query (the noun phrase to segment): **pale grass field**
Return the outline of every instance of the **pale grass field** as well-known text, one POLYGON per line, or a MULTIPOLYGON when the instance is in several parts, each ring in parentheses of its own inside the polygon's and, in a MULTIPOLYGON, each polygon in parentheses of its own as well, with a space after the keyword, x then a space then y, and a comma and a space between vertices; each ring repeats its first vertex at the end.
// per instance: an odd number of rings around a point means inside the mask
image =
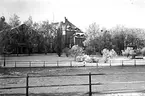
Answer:
MULTIPOLYGON (((92 73, 116 73, 133 72, 142 73, 140 74, 132 74, 118 75, 98 76, 92 76, 92 82, 104 82, 102 83, 109 82, 119 82, 140 81, 145 81, 145 73, 144 75, 145 70, 145 66, 140 66, 120 67, 122 66, 114 67, 104 67, 105 65, 110 66, 109 62, 107 63, 99 63, 101 67, 96 67, 96 63, 91 63, 93 64, 88 63, 87 62, 85 66, 95 66, 93 67, 80 67, 52 68, 31 68, 33 69, 27 68, 14 68, 6 69, 7 73, 5 74, 1 74, 5 71, 2 69, 0 69, 1 77, 6 76, 26 76, 27 73, 40 73, 48 75, 54 75, 73 74, 83 74, 91 72, 92 73)), ((29 95, 32 96, 88 96, 87 91, 88 93, 88 86, 81 86, 77 87, 65 87, 45 88, 33 88, 29 90, 31 94, 29 95)), ((55 78, 31 78, 30 81, 30 85, 44 85, 53 84, 51 85, 60 84, 71 84, 88 83, 88 77, 57 77, 55 78)), ((42 55, 26 56, 12 57, 8 57, 5 59, 12 61, 47 61, 51 62, 62 61, 60 62, 66 61, 70 61, 74 60, 74 58, 65 56, 59 57, 55 54, 50 54, 46 55, 42 55)), ((126 89, 126 90, 130 89, 141 90, 145 89, 145 85, 144 83, 141 83, 137 84, 125 84, 109 85, 93 86, 93 91, 96 92, 104 92, 107 90, 115 90, 126 89)), ((0 85, 1 87, 20 86, 25 86, 26 82, 24 77, 24 79, 19 78, 21 79, 10 79, 0 80, 0 85)), ((8 95, 0 95, 0 96, 25 96, 25 89, 13 89, 11 90, 0 90, 0 94, 6 94, 8 95), (17 95, 17 94, 21 94, 22 95, 17 95)), ((114 94, 94 94, 91 96, 145 96, 145 94, 143 93, 118 93, 114 94)), ((133 65, 134 61, 124 57, 119 57, 113 60, 112 62, 112 66, 120 65, 121 63, 120 59, 121 60, 127 60, 123 62, 125 63, 123 64, 129 64, 133 65)), ((74 66, 84 66, 84 62, 73 62, 74 66)), ((138 60, 137 63, 143 65, 145 64, 143 60, 138 60)))
MULTIPOLYGON (((109 92, 109 93, 114 90, 119 90, 123 91, 128 90, 144 90, 145 88, 145 83, 143 82, 135 84, 130 84, 132 83, 126 84, 108 84, 105 82, 125 82, 144 81, 145 79, 145 66, 139 66, 135 67, 134 66, 130 67, 99 67, 101 68, 93 67, 82 67, 54 68, 31 68, 33 69, 25 68, 13 68, 5 70, 11 72, 6 74, 1 75, 1 77, 6 76, 26 76, 27 73, 40 73, 43 75, 62 75, 85 74, 90 72, 93 73, 110 73, 115 75, 93 76, 92 77, 92 83, 98 83, 96 82, 106 83, 105 85, 93 86, 92 87, 92 91, 95 92, 101 92, 101 93, 105 92, 109 92), (130 73, 135 72, 132 74, 116 75, 114 74, 121 73, 126 73, 124 72, 130 73), (137 74, 135 74, 136 71, 137 74)), ((88 86, 74 86, 70 87, 52 87, 46 88, 48 87, 42 88, 31 88, 30 87, 29 92, 34 94, 36 95, 29 95, 32 96, 88 96, 87 91, 88 93, 88 86), (46 95, 39 95, 43 93, 46 95)), ((30 78, 29 80, 29 84, 30 86, 35 85, 47 85, 76 84, 88 84, 88 76, 82 76, 84 77, 79 76, 75 77, 67 76, 69 77, 63 76, 65 77, 50 77, 34 78, 30 78)), ((25 86, 26 84, 25 78, 16 78, 12 79, 8 78, 10 79, 0 79, 0 85, 1 87, 20 86, 25 86)), ((144 96, 144 94, 142 93, 136 93, 132 92, 134 93, 128 93, 104 94, 93 94, 93 96, 144 96)), ((0 94, 25 94, 25 89, 12 89, 10 90, 0 90, 0 94)), ((26 96, 24 95, 3 95, 6 96, 26 96)))

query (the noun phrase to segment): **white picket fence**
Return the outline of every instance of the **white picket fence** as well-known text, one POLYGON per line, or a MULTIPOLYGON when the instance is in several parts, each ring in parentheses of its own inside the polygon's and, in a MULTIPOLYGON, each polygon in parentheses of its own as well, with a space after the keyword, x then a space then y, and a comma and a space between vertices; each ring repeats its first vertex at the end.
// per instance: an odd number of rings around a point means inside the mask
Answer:
MULTIPOLYGON (((5 67, 58 67, 63 66, 61 67, 65 66, 69 66, 67 67, 72 66, 70 67, 75 66, 98 66, 96 67, 103 66, 134 66, 141 65, 145 65, 145 60, 143 59, 130 59, 126 60, 110 60, 106 63, 100 62, 102 63, 90 63, 84 62, 68 61, 58 61, 54 62, 46 61, 38 61, 40 60, 34 61, 7 61, 9 60, 5 61, 5 67)), ((4 66, 4 61, 1 60, 0 63, 1 66, 4 67, 3 64, 4 66)))

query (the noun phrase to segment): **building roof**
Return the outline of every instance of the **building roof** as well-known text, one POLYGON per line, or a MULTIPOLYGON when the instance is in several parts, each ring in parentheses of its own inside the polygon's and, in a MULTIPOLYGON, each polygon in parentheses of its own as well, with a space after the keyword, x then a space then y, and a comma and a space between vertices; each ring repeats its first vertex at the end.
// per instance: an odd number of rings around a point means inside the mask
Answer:
POLYGON ((65 22, 59 22, 51 23, 52 27, 56 29, 58 29, 60 26, 62 29, 62 30, 75 31, 77 33, 83 33, 81 30, 72 23, 65 17, 65 22))
POLYGON ((68 30, 72 30, 77 32, 75 33, 83 33, 80 29, 73 24, 65 17, 65 25, 66 25, 68 30))
POLYGON ((15 27, 12 27, 11 30, 19 28, 17 29, 20 29, 28 26, 26 24, 22 24, 15 27))

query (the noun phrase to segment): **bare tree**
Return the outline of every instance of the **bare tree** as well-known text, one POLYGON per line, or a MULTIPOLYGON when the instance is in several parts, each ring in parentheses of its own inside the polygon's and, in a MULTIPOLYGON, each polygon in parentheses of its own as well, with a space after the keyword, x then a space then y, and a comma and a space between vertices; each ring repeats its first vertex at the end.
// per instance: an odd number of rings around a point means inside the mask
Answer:
POLYGON ((32 28, 33 26, 33 21, 32 16, 29 16, 28 20, 24 21, 23 23, 27 25, 28 27, 32 28))
POLYGON ((21 17, 17 16, 19 15, 13 14, 13 16, 9 18, 9 24, 11 27, 15 27, 20 25, 21 23, 22 22, 18 19, 21 17))

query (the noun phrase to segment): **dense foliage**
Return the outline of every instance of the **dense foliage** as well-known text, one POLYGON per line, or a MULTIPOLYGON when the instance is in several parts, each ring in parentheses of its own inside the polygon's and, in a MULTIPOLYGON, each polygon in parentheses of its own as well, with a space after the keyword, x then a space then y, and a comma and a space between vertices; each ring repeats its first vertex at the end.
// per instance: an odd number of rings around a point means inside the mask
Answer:
POLYGON ((76 60, 77 55, 78 56, 79 56, 83 54, 83 48, 78 46, 79 45, 74 45, 71 49, 70 51, 72 56, 74 56, 76 60))
POLYGON ((63 54, 64 52, 66 56, 69 57, 71 55, 71 51, 70 48, 67 47, 63 49, 63 54))
POLYGON ((33 22, 33 20, 31 16, 27 20, 22 23, 21 22, 19 19, 19 15, 18 17, 15 13, 12 17, 11 16, 8 23, 5 22, 5 18, 3 16, 0 20, 0 52, 3 53, 4 53, 4 49, 6 53, 21 54, 28 54, 30 55, 32 53, 43 53, 47 54, 49 52, 58 52, 58 47, 60 47, 59 50, 59 51, 62 50, 60 46, 62 46, 63 46, 61 42, 63 41, 57 39, 62 38, 61 31, 60 32, 59 30, 60 34, 58 34, 57 29, 50 24, 48 20, 42 22, 36 23, 38 22, 33 22), (60 36, 57 36, 58 35, 60 36), (57 43, 59 44, 56 44, 57 43))
POLYGON ((117 54, 122 54, 121 50, 125 50, 128 46, 134 46, 135 49, 139 48, 143 48, 145 45, 145 31, 144 29, 132 28, 127 28, 123 26, 116 26, 116 27, 109 30, 104 29, 100 29, 100 27, 94 23, 91 25, 90 25, 85 34, 86 34, 86 41, 85 39, 84 44, 86 47, 87 52, 90 53, 94 51, 95 49, 95 52, 100 52, 101 54, 101 50, 103 50, 105 48, 109 50, 114 49, 117 54))
MULTIPOLYGON (((20 17, 15 14, 11 17, 10 16, 9 23, 5 22, 5 18, 1 16, 0 23, 0 53, 4 53, 25 54, 40 53, 44 53, 46 54, 52 52, 57 52, 60 57, 62 53, 64 48, 65 48, 64 43, 64 38, 62 35, 62 29, 57 29, 59 28, 54 27, 55 25, 50 24, 48 20, 40 22, 33 22, 33 20, 31 16, 27 20, 22 23, 19 19, 19 18, 20 17)), ((145 31, 144 29, 134 28, 127 28, 123 26, 117 26, 108 30, 104 28, 100 28, 99 26, 94 23, 89 26, 90 27, 86 30, 85 35, 86 38, 84 42, 85 48, 84 46, 85 51, 84 52, 89 55, 95 54, 99 52, 101 54, 102 50, 106 48, 110 51, 112 48, 118 55, 122 54, 122 50, 124 50, 129 46, 134 46, 135 49, 142 49, 145 45, 145 31)), ((72 53, 75 57, 83 52, 83 48, 78 47, 80 46, 76 46, 71 49, 72 50, 67 49, 65 50, 66 56, 67 56, 72 53), (75 48, 79 48, 76 51, 75 48)), ((134 51, 130 51, 129 55, 130 54, 134 55, 134 51)), ((127 55, 127 53, 125 50, 125 55, 127 55)), ((145 51, 142 51, 143 55, 144 54, 143 52, 145 51)))
POLYGON ((144 57, 145 55, 145 47, 143 48, 142 48, 141 52, 144 57))
POLYGON ((60 58, 61 54, 62 56, 63 48, 63 43, 62 32, 61 34, 62 29, 60 28, 59 27, 57 31, 56 42, 56 49, 55 47, 56 52, 60 58))

